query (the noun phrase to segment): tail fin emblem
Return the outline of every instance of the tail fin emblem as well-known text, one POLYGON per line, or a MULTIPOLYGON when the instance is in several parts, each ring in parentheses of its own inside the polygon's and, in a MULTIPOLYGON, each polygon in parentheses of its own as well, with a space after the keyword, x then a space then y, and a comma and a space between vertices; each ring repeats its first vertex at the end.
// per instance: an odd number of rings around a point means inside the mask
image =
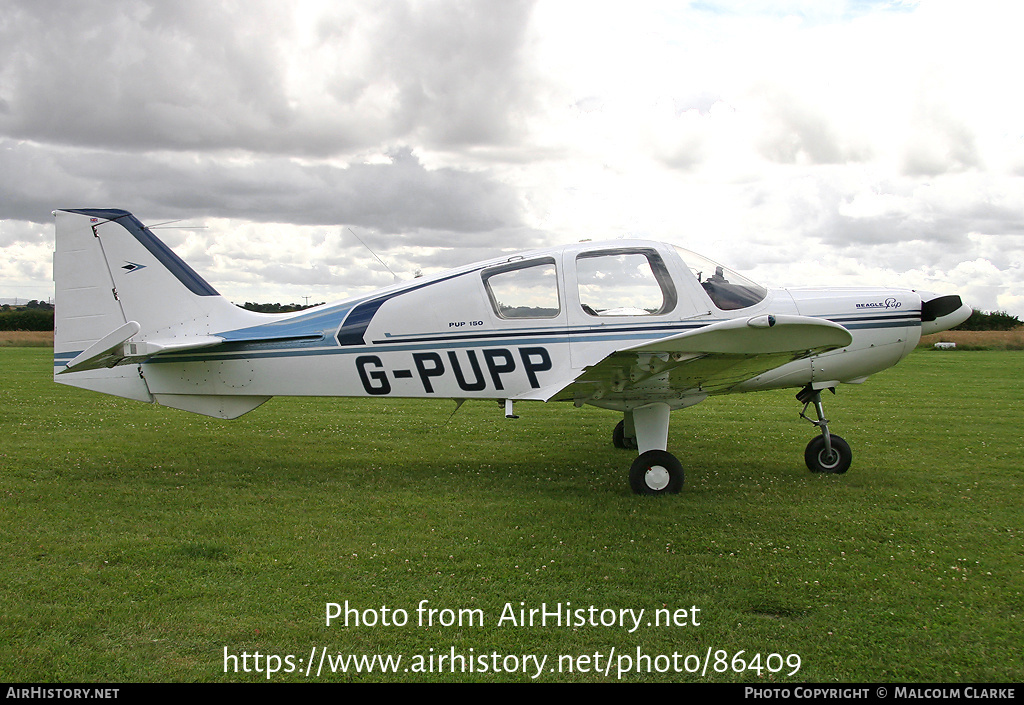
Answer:
POLYGON ((128 262, 121 268, 130 273, 140 270, 146 267, 146 265, 137 264, 137 263, 128 262))

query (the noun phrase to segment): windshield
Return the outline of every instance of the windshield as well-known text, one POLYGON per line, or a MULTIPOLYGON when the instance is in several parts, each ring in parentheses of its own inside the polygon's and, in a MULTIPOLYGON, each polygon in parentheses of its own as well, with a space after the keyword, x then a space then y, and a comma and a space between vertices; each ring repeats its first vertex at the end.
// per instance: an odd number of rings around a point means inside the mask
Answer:
POLYGON ((677 252, 709 296, 716 307, 722 310, 735 310, 752 306, 762 301, 767 295, 766 289, 743 276, 715 262, 684 248, 676 247, 677 252))

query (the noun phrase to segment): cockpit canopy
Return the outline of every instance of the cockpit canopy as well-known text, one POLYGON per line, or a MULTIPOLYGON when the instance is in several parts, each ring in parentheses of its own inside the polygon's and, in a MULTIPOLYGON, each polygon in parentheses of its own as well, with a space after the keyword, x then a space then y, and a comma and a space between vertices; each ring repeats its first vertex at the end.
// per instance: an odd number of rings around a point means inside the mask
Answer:
MULTIPOLYGON (((695 296, 691 283, 672 280, 682 275, 674 264, 670 267, 657 247, 642 243, 602 246, 576 253, 565 265, 574 270, 575 292, 569 292, 568 302, 578 297, 578 306, 586 315, 594 317, 657 316, 671 313, 676 310, 681 295, 695 296)), ((481 276, 494 313, 504 319, 553 319, 562 315, 567 298, 559 281, 559 259, 542 255, 529 259, 515 258, 484 270, 481 276)), ((766 298, 767 290, 732 270, 685 249, 676 247, 677 253, 718 309, 729 311, 753 306, 766 298)), ((687 305, 706 310, 706 303, 695 300, 687 305)))

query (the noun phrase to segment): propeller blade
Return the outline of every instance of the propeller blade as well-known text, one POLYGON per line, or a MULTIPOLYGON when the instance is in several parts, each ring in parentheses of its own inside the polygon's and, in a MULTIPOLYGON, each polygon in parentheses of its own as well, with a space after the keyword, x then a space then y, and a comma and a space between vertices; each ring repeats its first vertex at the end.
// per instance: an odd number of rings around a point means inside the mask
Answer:
POLYGON ((947 295, 938 297, 922 303, 921 314, 921 318, 922 322, 929 322, 952 313, 957 310, 963 305, 960 296, 956 295, 947 295))

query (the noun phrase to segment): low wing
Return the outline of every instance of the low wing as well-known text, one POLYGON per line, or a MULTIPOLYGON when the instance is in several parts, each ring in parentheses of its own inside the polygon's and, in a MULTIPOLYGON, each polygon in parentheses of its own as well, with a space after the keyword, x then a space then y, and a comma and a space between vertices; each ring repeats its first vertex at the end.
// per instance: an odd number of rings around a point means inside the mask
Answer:
POLYGON ((585 368, 573 382, 551 393, 548 400, 568 400, 584 403, 602 401, 643 402, 664 401, 726 392, 738 384, 789 362, 848 345, 852 342, 852 336, 845 328, 829 321, 801 316, 781 315, 728 320, 691 331, 615 351, 596 364, 585 368))

